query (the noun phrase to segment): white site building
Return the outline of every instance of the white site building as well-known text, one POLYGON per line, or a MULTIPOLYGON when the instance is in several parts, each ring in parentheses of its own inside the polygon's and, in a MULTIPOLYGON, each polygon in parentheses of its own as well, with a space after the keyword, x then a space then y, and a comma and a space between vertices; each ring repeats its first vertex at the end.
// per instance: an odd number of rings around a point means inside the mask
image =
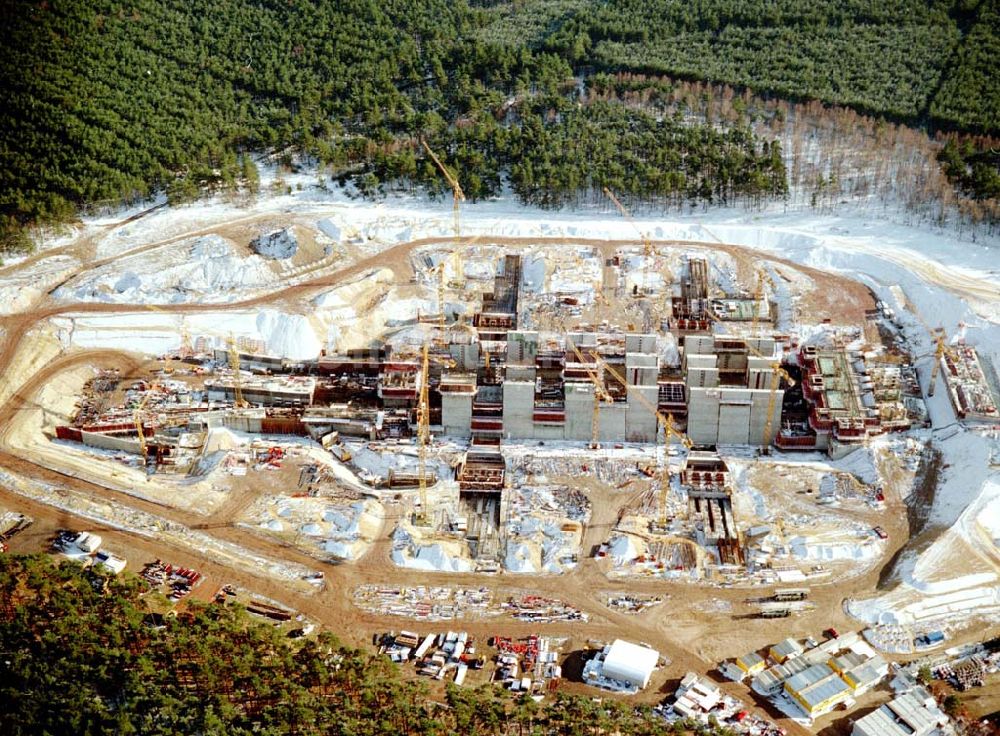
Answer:
POLYGON ((635 693, 646 687, 659 661, 659 652, 648 647, 618 639, 603 649, 598 655, 586 663, 583 672, 583 678, 586 683, 609 690, 628 693, 635 693))

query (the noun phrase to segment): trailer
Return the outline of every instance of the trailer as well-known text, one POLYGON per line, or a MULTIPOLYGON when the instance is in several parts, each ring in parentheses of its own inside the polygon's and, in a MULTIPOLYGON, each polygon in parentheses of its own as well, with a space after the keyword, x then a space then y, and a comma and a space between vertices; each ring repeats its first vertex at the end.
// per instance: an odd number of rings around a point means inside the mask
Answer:
POLYGON ((415 659, 420 660, 426 655, 436 638, 434 634, 428 634, 420 645, 416 650, 414 655, 415 659))
POLYGON ((776 589, 773 594, 772 600, 781 602, 792 601, 800 601, 805 600, 808 596, 810 590, 803 588, 787 588, 785 589, 776 589))
POLYGON ((785 618, 791 616, 791 611, 787 608, 769 608, 761 611, 760 612, 758 617, 768 619, 777 618, 785 618))

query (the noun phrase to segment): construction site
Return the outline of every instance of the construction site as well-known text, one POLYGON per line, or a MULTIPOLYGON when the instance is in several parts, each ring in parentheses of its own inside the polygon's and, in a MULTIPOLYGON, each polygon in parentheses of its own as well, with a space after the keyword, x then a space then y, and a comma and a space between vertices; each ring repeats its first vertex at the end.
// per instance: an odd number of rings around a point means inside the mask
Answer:
MULTIPOLYGON (((539 641, 534 626, 561 638, 563 654, 530 658, 531 682, 502 671, 511 645, 498 645, 496 681, 544 695, 555 678, 587 692, 586 677, 555 673, 592 639, 645 638, 672 662, 648 676, 703 674, 719 660, 832 625, 854 628, 858 652, 892 658, 933 628, 960 639, 1000 611, 1000 594, 981 592, 948 627, 937 616, 905 614, 927 597, 953 595, 962 585, 908 582, 890 595, 880 588, 916 527, 907 509, 927 483, 941 426, 974 438, 988 454, 996 441, 997 411, 991 354, 960 334, 928 327, 908 298, 895 310, 861 281, 719 239, 656 236, 608 191, 621 231, 616 237, 570 233, 466 234, 456 209, 437 217, 438 236, 376 220, 354 229, 311 214, 261 217, 260 228, 213 226, 212 235, 240 245, 280 226, 296 237, 329 246, 277 268, 288 280, 229 303, 121 304, 52 288, 3 318, 2 361, 8 380, 0 392, 0 500, 10 519, 34 519, 31 529, 7 540, 12 546, 39 544, 42 533, 100 531, 103 551, 179 591, 177 606, 231 584, 359 641, 411 621, 462 621, 464 637, 428 633, 419 674, 463 682, 472 660, 454 654, 459 641, 539 641)), ((995 566, 1000 528, 984 494, 965 538, 995 566)), ((709 693, 736 723, 747 689, 726 684, 709 693)), ((807 733, 764 694, 755 706, 796 733, 807 733)), ((411 656, 406 632, 386 637, 381 649, 405 663, 411 656)), ((995 572, 956 566, 953 579, 988 587, 995 572)), ((833 649, 814 662, 816 682, 831 682, 833 649)), ((80 248, 112 248, 100 232, 80 248)), ((85 283, 90 271, 82 264, 65 282, 85 283)), ((687 695, 663 717, 693 708, 687 695)), ((833 718, 819 706, 808 714, 821 724, 833 718)), ((682 691, 708 687, 693 675, 682 691)), ((853 672, 862 662, 836 664, 853 672)))

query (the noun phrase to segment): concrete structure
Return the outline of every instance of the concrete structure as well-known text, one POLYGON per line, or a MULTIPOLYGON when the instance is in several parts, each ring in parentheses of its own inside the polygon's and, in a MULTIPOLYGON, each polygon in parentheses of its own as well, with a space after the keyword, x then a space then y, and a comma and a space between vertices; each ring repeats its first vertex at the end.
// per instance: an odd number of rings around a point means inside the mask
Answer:
POLYGON ((870 362, 860 353, 843 349, 821 349, 807 345, 801 352, 799 361, 803 369, 801 387, 803 396, 810 409, 805 425, 784 427, 774 443, 783 449, 826 450, 835 455, 845 449, 864 443, 871 437, 890 431, 909 429, 910 421, 901 390, 901 372, 898 365, 875 361, 870 362))
POLYGON ((917 688, 892 700, 855 722, 851 736, 929 736, 948 723, 948 718, 939 708, 933 697, 924 688, 917 688))
POLYGON ((755 652, 749 652, 735 660, 735 666, 746 675, 753 675, 764 670, 766 663, 765 659, 755 652))
POLYGON ((442 377, 439 387, 442 403, 442 423, 444 434, 456 437, 467 437, 471 435, 473 404, 477 390, 475 374, 447 374, 442 377))
POLYGON ((705 678, 689 672, 682 680, 676 694, 676 700, 673 705, 674 710, 682 716, 706 723, 711 713, 722 701, 722 693, 716 685, 705 678))
POLYGON ((599 336, 593 333, 574 333, 568 337, 587 357, 583 362, 565 343, 552 339, 544 346, 537 332, 510 331, 505 334, 507 349, 503 380, 496 388, 497 397, 491 398, 478 378, 468 374, 446 374, 441 381, 442 425, 447 435, 469 437, 483 430, 499 432, 501 437, 514 440, 525 439, 588 441, 592 438, 595 387, 591 375, 599 373, 614 399, 600 402, 598 409, 598 440, 604 442, 656 442, 658 426, 655 414, 644 405, 656 406, 659 400, 659 357, 655 352, 655 336, 642 334, 601 337, 606 343, 616 339, 616 344, 598 346, 599 336), (590 356, 593 351, 625 378, 625 385, 620 384, 590 356), (488 407, 497 398, 499 405, 493 412, 488 407))
MULTIPOLYGON (((297 376, 281 376, 264 379, 245 377, 241 378, 241 390, 244 400, 253 405, 270 406, 310 406, 317 381, 313 377, 297 376)), ((205 388, 210 401, 230 402, 235 401, 235 385, 232 375, 205 380, 205 388)))
MULTIPOLYGON (((766 696, 773 697, 783 691, 811 718, 821 715, 839 704, 861 695, 879 683, 888 673, 888 663, 854 632, 848 632, 843 636, 830 639, 805 650, 796 639, 787 639, 771 647, 768 655, 775 665, 758 673, 752 681, 752 689, 766 696)), ((734 679, 742 679, 741 674, 744 670, 734 664, 727 664, 725 673, 734 679)))
POLYGON ((99 566, 109 571, 115 575, 119 574, 126 568, 127 564, 126 560, 111 553, 105 550, 98 550, 94 556, 94 565, 99 566))
POLYGON ((795 657, 803 652, 803 647, 796 639, 788 638, 772 646, 769 651, 769 656, 778 663, 783 663, 787 660, 795 657))
POLYGON ((687 391, 688 422, 687 433, 694 443, 707 445, 728 444, 768 445, 780 426, 781 409, 784 392, 780 387, 775 391, 769 436, 764 436, 771 397, 772 363, 780 361, 780 351, 774 340, 769 338, 745 339, 711 335, 691 335, 686 338, 682 363, 687 391), (748 344, 765 357, 755 355, 747 348, 748 344))

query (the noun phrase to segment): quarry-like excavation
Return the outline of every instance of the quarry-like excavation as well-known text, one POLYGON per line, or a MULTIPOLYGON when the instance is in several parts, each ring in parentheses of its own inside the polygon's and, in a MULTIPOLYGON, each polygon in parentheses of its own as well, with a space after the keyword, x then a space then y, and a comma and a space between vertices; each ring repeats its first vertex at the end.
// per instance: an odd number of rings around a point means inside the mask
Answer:
MULTIPOLYGON (((718 660, 786 638, 859 627, 844 599, 876 599, 879 573, 909 538, 903 500, 913 484, 920 446, 907 438, 929 415, 913 413, 928 377, 919 352, 889 354, 880 344, 879 330, 905 331, 870 285, 771 253, 740 246, 684 240, 566 235, 473 235, 462 239, 463 276, 453 271, 454 238, 443 235, 390 242, 335 268, 329 258, 298 267, 298 280, 223 301, 163 303, 67 300, 63 290, 120 256, 141 254, 221 230, 220 224, 200 226, 59 274, 25 308, 0 316, 0 444, 0 506, 31 515, 39 531, 70 527, 97 530, 125 557, 170 556, 189 561, 211 579, 198 598, 229 582, 276 600, 358 642, 406 621, 357 608, 350 595, 360 585, 476 587, 504 598, 529 589, 589 615, 586 625, 555 620, 544 631, 580 644, 630 634, 666 655, 671 673, 708 672, 718 660), (241 341, 204 327, 212 319, 266 308, 297 318, 297 329, 328 330, 327 344, 316 359, 269 354, 266 334, 241 341), (143 314, 169 332, 169 324, 188 325, 166 351, 124 350, 115 330, 142 332, 143 314), (198 418, 201 443, 193 456, 163 418, 190 411, 216 413, 226 437, 198 418), (777 585, 807 585, 809 605, 784 608, 747 602, 777 585), (607 593, 667 596, 662 606, 629 617, 608 607, 607 593), (96 396, 90 386, 99 367, 114 385, 89 426, 75 415, 96 396), (502 317, 504 259, 518 259, 511 320, 502 317), (128 509, 176 526, 163 530, 133 528, 128 509), (674 438, 665 450, 662 430, 668 414, 697 450, 674 438), (338 409, 352 381, 365 386, 354 408, 338 409), (294 580, 293 569, 323 572, 322 585, 294 580), (161 423, 141 443, 131 422, 161 423), (491 493, 499 499, 481 519, 468 519, 491 493), (433 306, 449 292, 445 333, 433 306), (644 382, 659 389, 644 392, 662 414, 636 398, 644 382), (241 393, 274 408, 240 408, 241 393), (529 413, 518 415, 516 387, 522 386, 529 413), (885 373, 872 405, 862 395, 885 373), (99 430, 101 410, 122 424, 99 430), (774 363, 794 369, 773 385, 774 363), (804 396, 797 383, 830 393, 804 396), (856 379, 856 361, 865 362, 864 382, 856 379), (434 430, 422 440, 421 415, 434 430), (715 469, 702 478, 694 460, 715 469), (421 397, 425 378, 436 398, 421 397), (198 548, 209 537, 223 547, 198 548), (796 445, 813 452, 804 463, 796 445)), ((983 280, 967 277, 948 286, 982 302, 988 295, 983 280)), ((758 710, 794 733, 810 732, 757 697, 758 710)), ((498 628, 497 622, 468 620, 462 628, 485 638, 498 628)), ((513 636, 534 632, 538 625, 505 620, 501 628, 513 636)), ((725 691, 747 699, 747 689, 727 682, 725 691)), ((243 224, 274 220, 274 215, 240 217, 243 224)), ((947 272, 920 264, 921 276, 947 272)))

